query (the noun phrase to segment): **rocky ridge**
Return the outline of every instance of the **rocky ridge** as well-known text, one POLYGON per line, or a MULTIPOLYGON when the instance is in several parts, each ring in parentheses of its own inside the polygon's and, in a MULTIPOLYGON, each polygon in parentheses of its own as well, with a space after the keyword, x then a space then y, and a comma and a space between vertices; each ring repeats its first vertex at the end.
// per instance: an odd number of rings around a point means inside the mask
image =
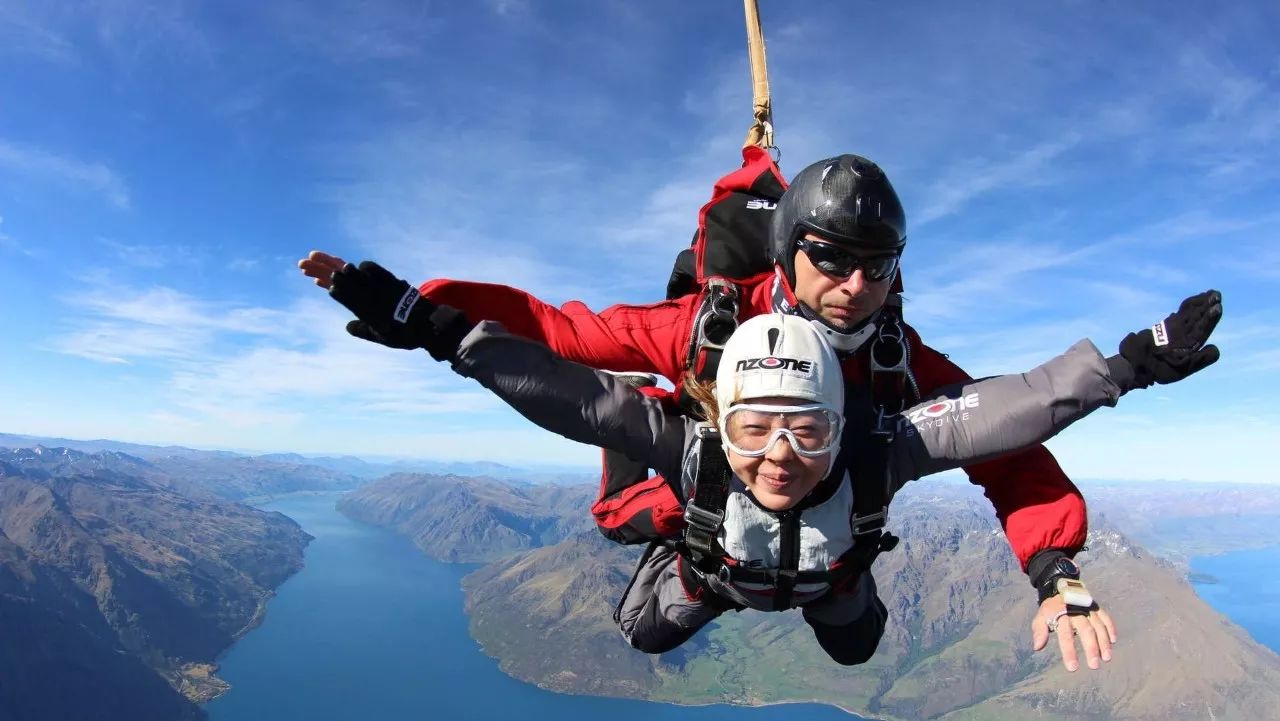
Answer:
MULTIPOLYGON (((527 491, 460 477, 404 477, 371 484, 364 499, 343 508, 356 517, 396 527, 431 555, 444 560, 499 558, 465 579, 472 634, 508 674, 553 690, 690 703, 765 703, 793 700, 830 702, 865 716, 888 719, 1083 718, 1138 720, 1264 718, 1280 699, 1280 660, 1201 602, 1177 565, 1148 554, 1141 544, 1105 520, 1095 520, 1084 563, 1092 586, 1119 620, 1122 635, 1115 659, 1104 671, 1067 674, 1053 648, 1032 655, 1028 630, 1034 607, 1033 595, 985 501, 971 487, 945 484, 910 487, 895 503, 893 529, 904 539, 898 550, 877 562, 876 575, 892 621, 875 659, 863 666, 846 670, 829 662, 797 614, 729 613, 678 651, 655 658, 631 650, 620 638, 610 617, 641 550, 613 545, 591 530, 568 534, 518 532, 520 528, 572 528, 572 519, 552 522, 555 513, 527 491)), ((581 517, 594 489, 582 488, 584 502, 564 511, 581 517)))
POLYGON ((204 715, 197 705, 226 687, 210 673, 215 656, 258 621, 272 590, 301 567, 303 549, 310 537, 287 517, 228 502, 139 458, 116 452, 87 454, 67 449, 38 447, 0 452, 0 624, 6 639, 0 646, 0 708, 25 709, 18 718, 199 719, 204 715))
POLYGON ((339 510, 353 519, 393 529, 411 539, 426 555, 447 562, 487 562, 515 552, 553 544, 577 532, 595 528, 584 510, 589 507, 595 491, 591 486, 519 485, 486 478, 421 474, 391 474, 344 496, 338 504, 339 510))

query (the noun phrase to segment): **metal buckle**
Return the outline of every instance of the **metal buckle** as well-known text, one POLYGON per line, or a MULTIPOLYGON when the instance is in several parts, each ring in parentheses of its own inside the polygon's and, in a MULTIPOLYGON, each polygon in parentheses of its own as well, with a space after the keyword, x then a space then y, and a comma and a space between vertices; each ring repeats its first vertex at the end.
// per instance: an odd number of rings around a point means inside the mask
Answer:
MULTIPOLYGON (((890 315, 890 322, 880 325, 876 337, 872 340, 869 364, 873 398, 883 395, 877 380, 877 374, 897 374, 905 380, 910 371, 908 361, 904 332, 896 317, 890 315), (891 354, 893 362, 885 364, 881 359, 881 353, 891 354)), ((881 415, 877 430, 886 430, 884 421, 886 412, 890 415, 900 413, 906 409, 907 403, 904 397, 899 396, 897 407, 892 409, 880 406, 881 415)))
POLYGON ((686 506, 684 517, 687 524, 698 530, 714 534, 720 527, 726 515, 722 512, 713 512, 699 507, 690 501, 686 506))
MULTIPOLYGON (((894 425, 889 422, 890 417, 896 417, 897 413, 901 413, 904 408, 894 413, 889 412, 882 406, 877 407, 877 418, 875 426, 871 431, 872 435, 876 437, 881 441, 885 443, 892 441, 895 431, 894 425)), ((905 400, 903 404, 905 407, 905 400)))
POLYGON ((907 365, 907 358, 904 349, 905 334, 895 317, 891 322, 880 326, 876 336, 872 343, 871 364, 871 373, 882 372, 905 372, 907 365), (876 350, 883 344, 887 344, 892 350, 897 352, 897 358, 893 363, 889 364, 882 363, 876 350))
POLYGON ((853 535, 863 535, 882 530, 886 527, 889 516, 887 505, 880 512, 860 517, 855 517, 851 523, 851 530, 853 535), (875 527, 866 527, 873 523, 875 527))
POLYGON ((738 304, 738 293, 735 285, 720 278, 712 278, 707 281, 708 293, 706 302, 707 310, 699 315, 697 334, 697 347, 721 350, 737 326, 738 304), (719 327, 709 328, 714 325, 719 327))
POLYGON ((732 584, 732 571, 727 564, 722 563, 716 574, 716 576, 723 584, 728 585, 732 584))

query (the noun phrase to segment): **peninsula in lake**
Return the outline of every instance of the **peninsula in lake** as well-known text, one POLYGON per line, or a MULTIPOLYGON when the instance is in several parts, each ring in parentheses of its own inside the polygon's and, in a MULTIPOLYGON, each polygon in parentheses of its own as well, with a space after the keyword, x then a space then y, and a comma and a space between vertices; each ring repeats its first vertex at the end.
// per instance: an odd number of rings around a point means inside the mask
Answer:
POLYGON ((587 484, 550 484, 449 472, 424 474, 353 459, 242 455, 177 448, 111 447, 107 441, 79 450, 37 445, 0 449, 0 708, 22 719, 203 719, 199 703, 223 691, 213 659, 260 620, 273 590, 300 567, 308 537, 292 520, 236 501, 290 493, 349 490, 338 507, 351 518, 395 529, 428 555, 448 562, 487 563, 464 580, 471 635, 514 677, 557 691, 686 703, 820 701, 880 719, 1260 719, 1280 708, 1280 659, 1203 603, 1192 590, 1182 560, 1189 555, 1274 544, 1280 516, 1280 488, 1262 487, 1118 484, 1086 487, 1094 529, 1082 557, 1091 586, 1117 618, 1121 634, 1115 660, 1102 672, 1065 673, 1053 649, 1032 655, 1027 632, 1035 598, 986 502, 974 487, 941 481, 912 484, 896 499, 891 527, 904 541, 877 563, 876 575, 892 617, 890 627, 873 662, 847 670, 828 661, 796 614, 729 613, 679 650, 654 658, 630 649, 621 639, 610 616, 642 549, 609 543, 595 531, 587 512, 597 489, 587 484))
MULTIPOLYGON (((1272 528, 1280 518, 1280 488, 1222 486, 1160 487, 1159 500, 1138 502, 1154 488, 1120 483, 1085 489, 1095 513, 1088 551, 1080 556, 1091 586, 1119 621, 1121 636, 1114 661, 1102 671, 1067 674, 1053 648, 1032 655, 1028 630, 1035 607, 1034 594, 1015 561, 988 504, 973 487, 945 482, 911 484, 896 500, 891 528, 904 539, 897 550, 882 557, 874 569, 892 621, 875 659, 863 666, 845 669, 829 662, 797 614, 729 613, 679 650, 654 658, 632 650, 621 639, 610 617, 641 550, 606 542, 585 520, 594 488, 580 488, 581 506, 563 504, 573 494, 564 488, 545 501, 538 490, 457 477, 403 476, 375 482, 346 497, 340 509, 353 517, 386 525, 413 539, 429 555, 444 560, 499 558, 464 580, 472 634, 508 674, 553 690, 687 703, 768 703, 791 700, 828 702, 866 716, 888 719, 1112 718, 1142 720, 1267 718, 1280 704, 1280 659, 1198 599, 1181 564, 1148 553, 1145 543, 1177 550, 1180 520, 1229 517, 1237 528, 1272 528), (1145 522, 1133 524, 1141 542, 1123 524, 1140 513, 1145 522)), ((1219 550, 1260 545, 1275 536, 1240 533, 1219 540, 1219 550)))

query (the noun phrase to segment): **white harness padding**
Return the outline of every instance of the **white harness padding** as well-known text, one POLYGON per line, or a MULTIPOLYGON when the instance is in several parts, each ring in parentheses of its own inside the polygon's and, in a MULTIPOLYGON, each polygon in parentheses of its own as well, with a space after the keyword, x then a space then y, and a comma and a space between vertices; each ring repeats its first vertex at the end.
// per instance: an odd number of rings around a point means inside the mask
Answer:
MULTIPOLYGON (((736 478, 726 504, 725 517, 718 539, 727 554, 744 567, 758 569, 777 569, 780 564, 780 521, 776 515, 757 506, 748 495, 740 480, 736 478)), ((800 549, 798 571, 827 571, 845 553, 854 547, 850 521, 853 510, 853 490, 847 472, 837 491, 825 501, 799 512, 800 532, 800 549)), ((765 610, 771 610, 769 595, 762 596, 760 591, 772 592, 771 585, 738 581, 731 585, 749 599, 760 599, 758 603, 747 604, 765 610)), ((828 589, 829 583, 798 583, 794 589, 794 603, 798 605, 819 596, 828 589)))

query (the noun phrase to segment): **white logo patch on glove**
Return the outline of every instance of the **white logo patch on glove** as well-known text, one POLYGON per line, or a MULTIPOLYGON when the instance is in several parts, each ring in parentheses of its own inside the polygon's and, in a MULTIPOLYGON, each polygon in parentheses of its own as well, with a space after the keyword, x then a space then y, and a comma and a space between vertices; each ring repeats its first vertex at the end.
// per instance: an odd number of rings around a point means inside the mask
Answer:
POLYGON ((406 323, 413 308, 420 297, 418 292, 415 288, 410 287, 401 298, 393 315, 394 320, 401 323, 406 323))
POLYGON ((1154 338, 1154 343, 1156 347, 1161 347, 1169 344, 1169 338, 1165 323, 1162 321, 1152 327, 1152 330, 1154 338))

